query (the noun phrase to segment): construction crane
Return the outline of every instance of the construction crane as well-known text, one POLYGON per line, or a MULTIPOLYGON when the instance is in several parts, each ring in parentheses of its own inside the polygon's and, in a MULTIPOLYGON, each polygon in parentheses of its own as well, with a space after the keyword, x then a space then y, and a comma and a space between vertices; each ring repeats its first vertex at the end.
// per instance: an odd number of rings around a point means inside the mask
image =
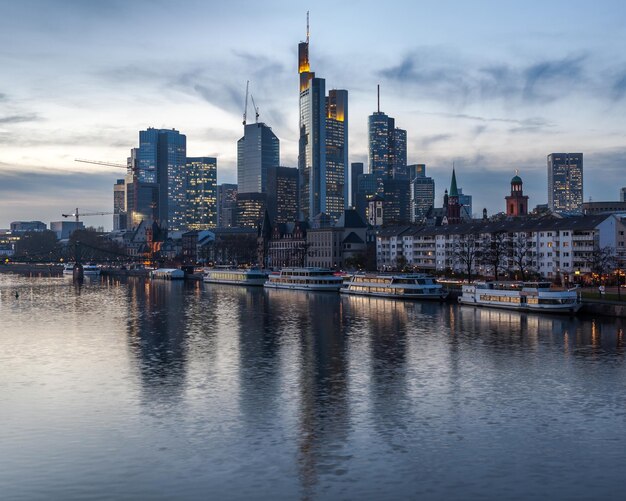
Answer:
POLYGON ((127 169, 129 167, 125 164, 116 163, 112 162, 100 161, 95 160, 79 159, 78 158, 73 161, 77 162, 86 163, 99 165, 110 166, 114 167, 127 169))
POLYGON ((246 125, 247 117, 248 96, 249 88, 249 79, 246 84, 246 91, 244 107, 243 119, 243 123, 244 127, 246 125))
POLYGON ((253 107, 255 111, 255 123, 258 123, 259 113, 259 109, 256 105, 252 93, 250 96, 252 101, 253 107))
POLYGON ((71 217, 75 217, 75 220, 78 224, 79 220, 79 216, 87 216, 108 215, 112 215, 116 213, 112 212, 85 212, 79 213, 79 209, 77 208, 76 208, 74 213, 68 214, 62 214, 62 216, 66 218, 71 217))

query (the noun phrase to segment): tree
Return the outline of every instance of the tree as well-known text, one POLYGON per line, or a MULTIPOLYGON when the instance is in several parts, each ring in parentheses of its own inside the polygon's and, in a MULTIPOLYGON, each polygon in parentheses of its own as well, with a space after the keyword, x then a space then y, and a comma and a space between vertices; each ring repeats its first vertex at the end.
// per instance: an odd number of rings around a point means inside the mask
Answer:
POLYGON ((592 272, 601 276, 611 272, 616 268, 617 260, 616 260, 614 248, 609 246, 600 247, 596 242, 589 258, 589 265, 592 272))
POLYGON ((532 243, 527 238, 525 233, 518 233, 517 236, 513 237, 510 242, 509 257, 514 266, 519 272, 523 281, 527 280, 527 275, 532 264, 532 254, 533 250, 532 243))
POLYGON ((27 258, 35 260, 46 260, 53 253, 58 250, 58 245, 55 231, 46 230, 37 232, 25 232, 15 244, 15 257, 27 258))
POLYGON ((494 276, 496 282, 499 278, 499 272, 504 266, 508 248, 507 236, 505 232, 497 232, 490 234, 481 243, 481 262, 489 267, 493 268, 494 276))
POLYGON ((468 281, 471 281, 473 268, 475 264, 480 257, 480 242, 478 236, 474 234, 462 234, 459 239, 455 243, 453 247, 453 255, 456 261, 464 267, 467 275, 468 281))
POLYGON ((401 272, 403 271, 407 271, 408 267, 408 262, 405 256, 401 255, 396 258, 396 264, 395 266, 396 270, 401 272))

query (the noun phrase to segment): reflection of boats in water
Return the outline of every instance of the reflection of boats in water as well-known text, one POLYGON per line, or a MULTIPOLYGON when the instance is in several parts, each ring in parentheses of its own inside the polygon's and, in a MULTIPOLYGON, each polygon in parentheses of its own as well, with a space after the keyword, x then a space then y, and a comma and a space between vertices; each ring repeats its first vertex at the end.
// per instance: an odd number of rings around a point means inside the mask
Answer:
POLYGON ((221 269, 210 269, 205 271, 203 277, 203 282, 208 283, 239 285, 250 286, 261 286, 267 281, 267 273, 255 268, 247 270, 245 269, 221 269))
POLYGON ((582 305, 580 296, 576 290, 562 290, 552 289, 550 282, 475 282, 477 283, 462 286, 462 295, 458 298, 459 304, 511 309, 522 311, 535 311, 555 313, 576 313, 582 305))
POLYGON ((83 265, 83 275, 99 276, 101 271, 99 267, 97 265, 93 264, 87 264, 83 265))
POLYGON ((171 268, 159 268, 151 271, 149 275, 151 279, 156 279, 173 280, 184 279, 185 274, 183 270, 179 269, 171 268))
POLYGON ((320 268, 309 267, 307 268, 284 268, 278 273, 271 273, 266 283, 265 281, 264 287, 268 288, 298 290, 317 291, 324 291, 337 292, 343 285, 343 276, 335 275, 331 270, 320 268))
POLYGON ((356 274, 350 278, 346 285, 341 291, 342 294, 348 294, 383 297, 400 299, 444 300, 448 294, 441 285, 436 283, 433 277, 426 274, 400 274, 390 275, 356 274))

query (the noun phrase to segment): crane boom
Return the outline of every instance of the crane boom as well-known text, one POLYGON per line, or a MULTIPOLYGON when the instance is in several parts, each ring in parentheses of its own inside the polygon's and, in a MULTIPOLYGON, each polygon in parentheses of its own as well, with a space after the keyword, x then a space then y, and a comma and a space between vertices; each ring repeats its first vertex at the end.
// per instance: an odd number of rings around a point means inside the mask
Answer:
POLYGON ((116 163, 112 162, 100 161, 95 160, 79 159, 78 158, 73 161, 77 162, 86 163, 99 165, 110 166, 114 167, 127 169, 129 167, 125 164, 116 163))
POLYGON ((62 216, 66 218, 71 217, 75 217, 76 222, 79 222, 79 217, 82 216, 88 216, 105 215, 109 215, 116 214, 113 212, 80 212, 79 214, 79 210, 80 209, 76 208, 74 213, 68 214, 62 214, 62 216))
POLYGON ((243 123, 244 127, 246 125, 247 117, 248 96, 249 86, 249 79, 246 84, 246 91, 244 107, 243 119, 243 123))
POLYGON ((255 123, 258 123, 259 113, 259 109, 256 105, 252 93, 250 96, 252 101, 253 107, 255 111, 255 123))

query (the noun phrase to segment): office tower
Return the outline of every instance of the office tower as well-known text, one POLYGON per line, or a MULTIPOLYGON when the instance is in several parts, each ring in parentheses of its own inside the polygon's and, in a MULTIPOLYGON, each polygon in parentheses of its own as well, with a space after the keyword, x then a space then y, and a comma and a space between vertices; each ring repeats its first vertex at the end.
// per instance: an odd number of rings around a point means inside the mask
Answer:
POLYGON ((626 187, 622 187, 620 191, 620 201, 622 202, 626 202, 626 187))
POLYGON ((352 207, 356 208, 356 204, 358 188, 358 176, 363 174, 364 166, 363 162, 352 162, 351 165, 350 182, 351 190, 350 199, 350 203, 352 207))
POLYGON ((507 216, 515 217, 520 216, 526 216, 528 213, 528 196, 523 195, 523 183, 521 178, 516 174, 511 181, 511 195, 505 197, 506 203, 506 212, 507 216))
POLYGON ((237 193, 237 226, 243 228, 258 228, 262 223, 267 205, 267 193, 256 193, 237 193))
POLYGON ((407 179, 407 138, 406 131, 395 127, 395 119, 380 111, 380 97, 378 92, 378 110, 368 117, 368 152, 369 172, 375 174, 379 183, 379 191, 382 191, 382 182, 387 178, 407 179))
POLYGON ((410 200, 411 207, 410 211, 411 217, 411 222, 418 223, 423 223, 430 209, 434 207, 435 185, 433 178, 422 176, 415 176, 411 182, 410 180, 410 187, 411 191, 410 200))
POLYGON ((464 194, 462 188, 458 188, 458 200, 460 207, 460 216, 461 220, 471 220, 473 212, 472 205, 472 196, 464 194))
POLYGON ((308 17, 307 20, 307 37, 305 42, 300 42, 298 47, 299 93, 299 125, 300 129, 298 167, 300 175, 300 201, 299 208, 302 219, 312 221, 315 216, 326 211, 326 121, 325 79, 316 78, 315 73, 310 71, 308 17))
POLYGON ((348 202, 348 92, 344 90, 336 90, 332 89, 326 99, 326 208, 325 212, 330 218, 334 223, 343 215, 348 202))
POLYGON ((548 205, 550 210, 557 212, 580 211, 583 203, 583 153, 552 153, 547 156, 548 176, 548 205))
POLYGON ((187 228, 191 230, 205 230, 217 227, 217 188, 216 184, 217 172, 217 160, 213 157, 187 157, 186 163, 187 183, 187 228))
POLYGON ((359 214, 363 219, 368 220, 368 200, 378 192, 378 181, 376 175, 371 173, 357 175, 357 194, 355 208, 359 214))
POLYGON ((228 184, 224 183, 217 186, 217 228, 228 228, 236 226, 237 204, 237 184, 228 184))
POLYGON ((417 177, 426 177, 426 164, 412 164, 407 166, 407 173, 409 181, 413 181, 417 177))
POLYGON ((114 185, 113 190, 113 230, 120 230, 127 229, 126 199, 126 184, 124 179, 118 179, 114 185))
POLYGON ((279 140, 270 127, 263 123, 256 123, 244 125, 244 136, 237 142, 237 181, 239 193, 266 193, 267 171, 269 167, 277 167, 279 163, 279 140))
POLYGON ((136 228, 143 221, 151 225, 155 221, 159 220, 158 204, 159 200, 159 183, 146 181, 146 179, 156 179, 156 169, 153 176, 152 170, 148 168, 143 170, 139 168, 139 156, 140 148, 132 148, 129 156, 127 159, 127 174, 125 178, 125 185, 126 199, 125 203, 126 217, 126 229, 136 228))
POLYGON ((384 197, 384 209, 383 216, 385 225, 394 224, 401 224, 410 222, 410 184, 408 179, 395 179, 391 178, 383 181, 384 197))
POLYGON ((186 159, 186 136, 175 129, 159 129, 149 128, 139 133, 140 142, 136 175, 139 181, 158 185, 159 194, 157 212, 160 225, 174 231, 181 231, 185 229, 186 223, 186 177, 185 173, 186 159))
POLYGON ((269 167, 267 174, 267 207, 271 223, 274 224, 293 222, 298 220, 298 188, 299 174, 297 168, 281 167, 269 167))

